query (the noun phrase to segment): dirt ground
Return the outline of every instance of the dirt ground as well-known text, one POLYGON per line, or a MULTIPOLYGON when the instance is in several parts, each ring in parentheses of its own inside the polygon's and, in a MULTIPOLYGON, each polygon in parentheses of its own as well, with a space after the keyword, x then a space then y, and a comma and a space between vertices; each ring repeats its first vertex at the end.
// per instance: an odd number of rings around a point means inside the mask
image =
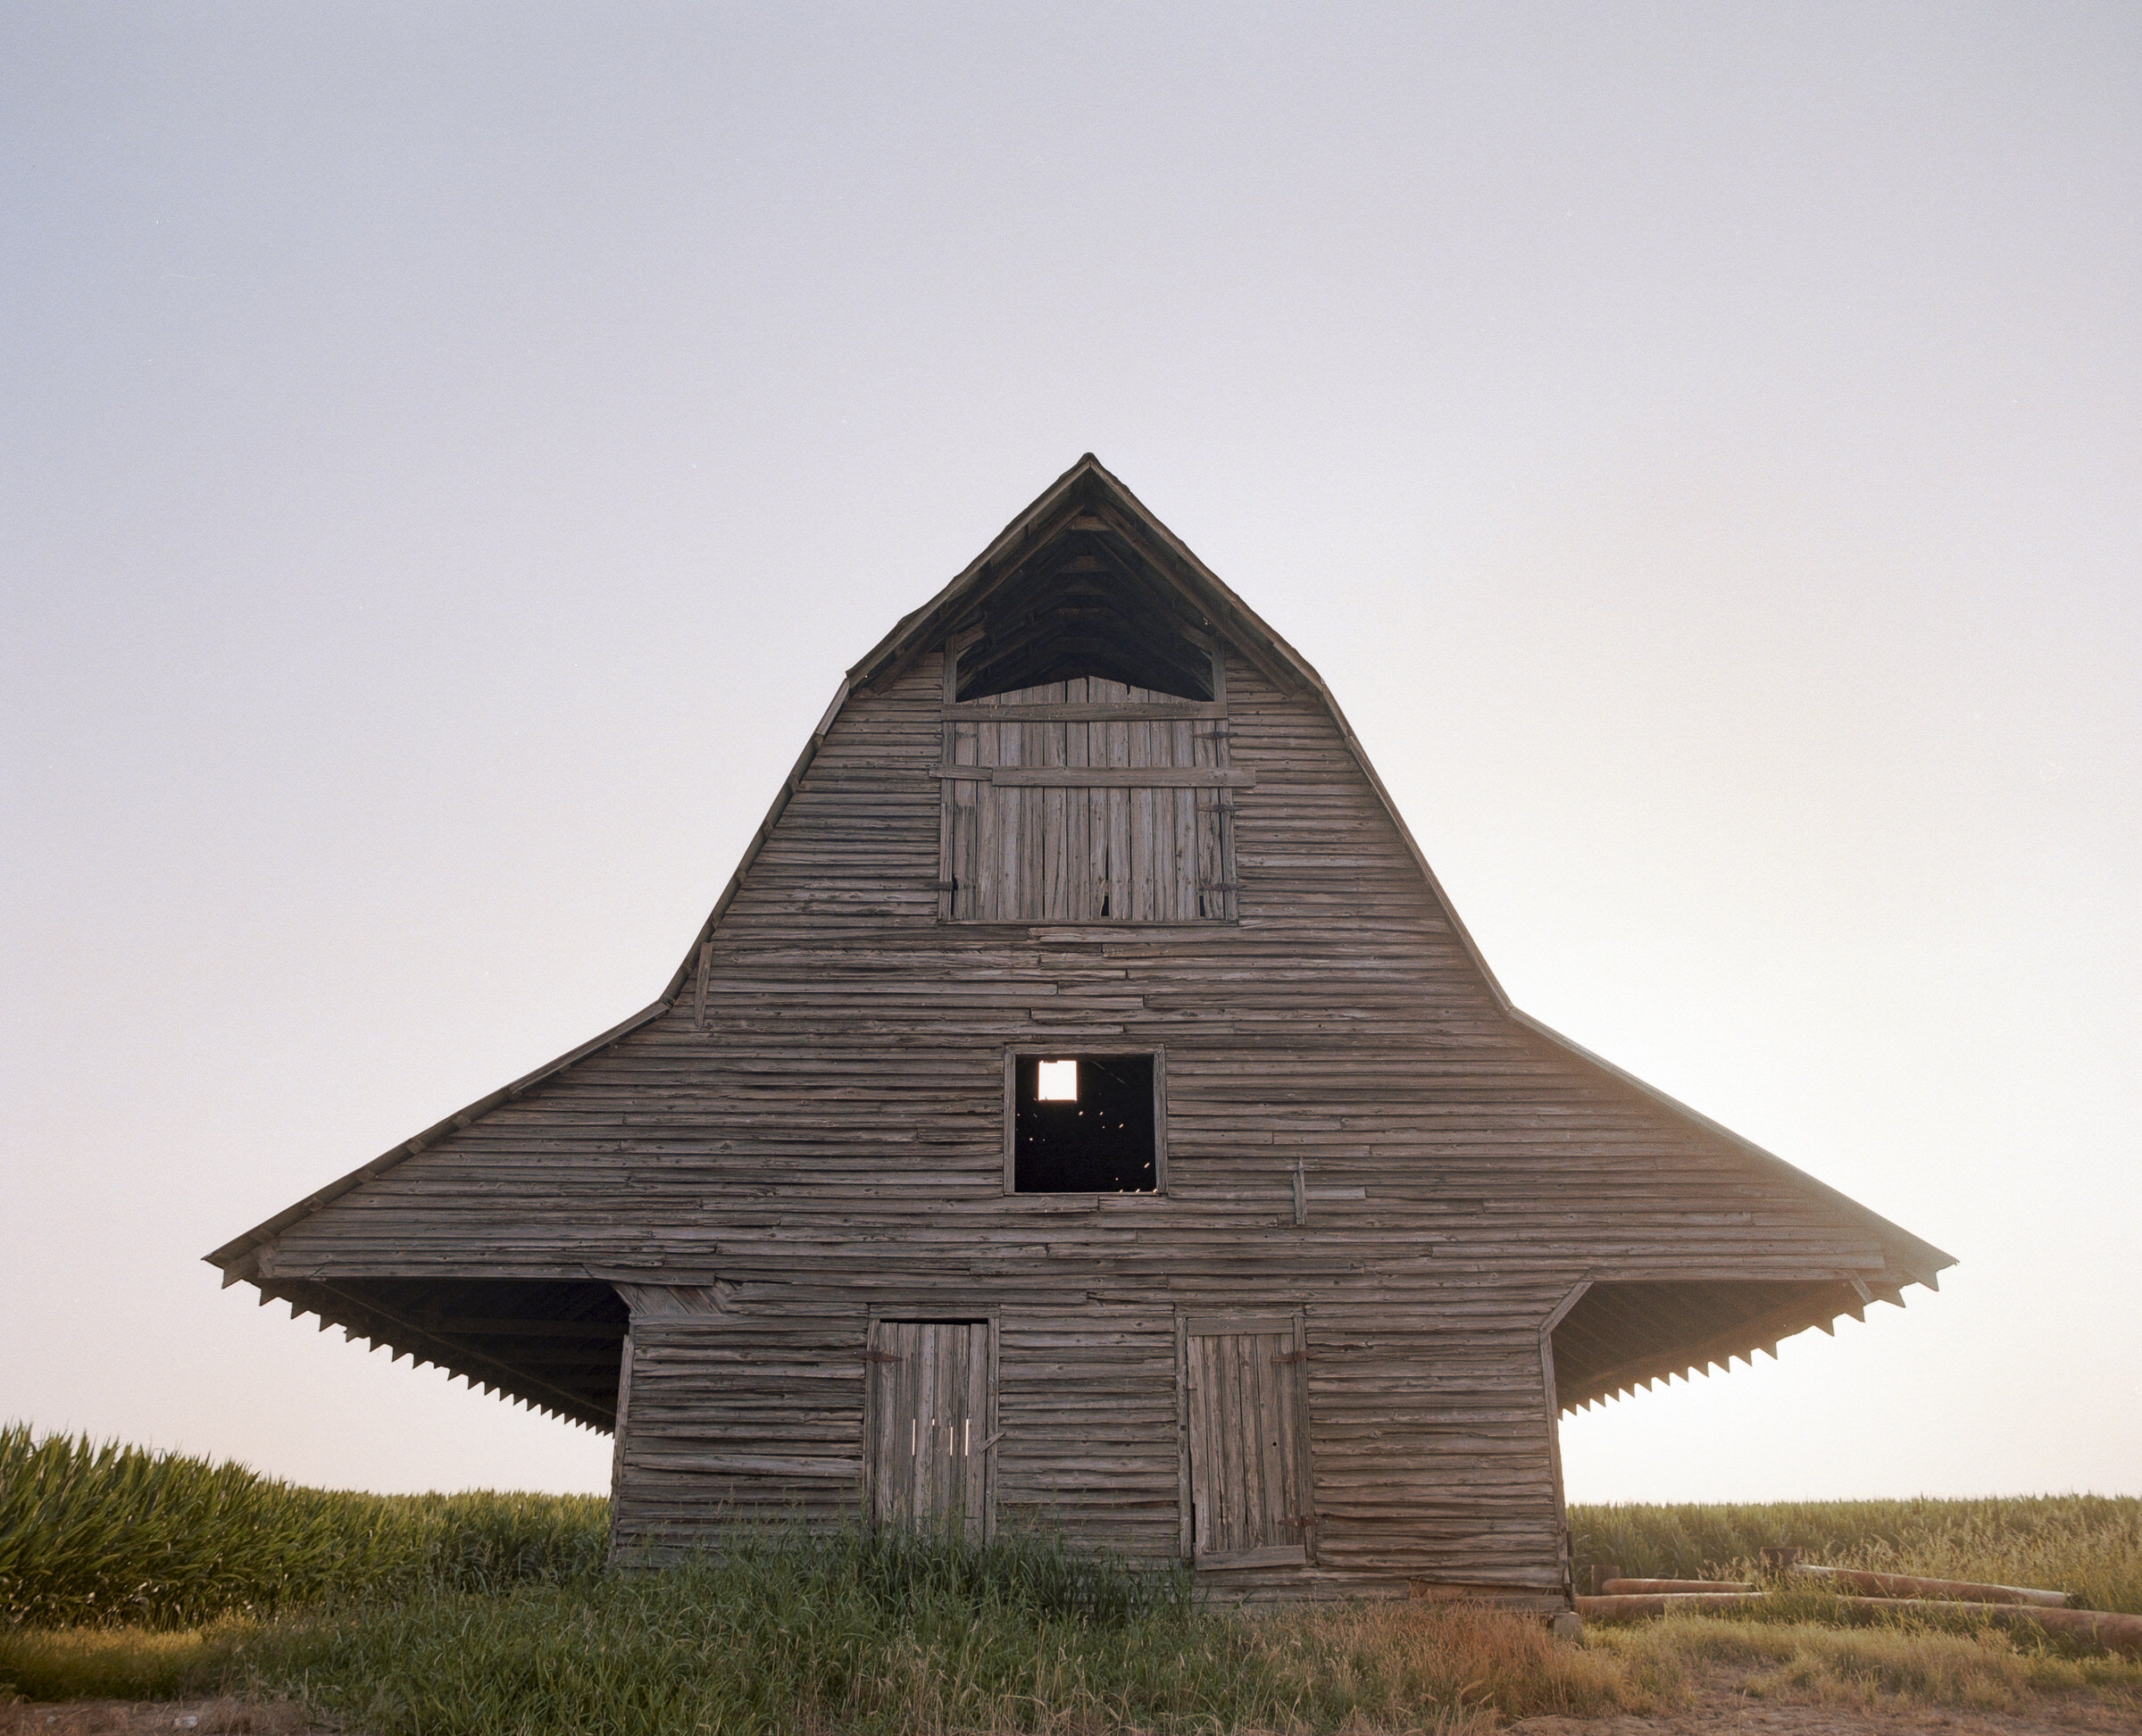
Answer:
POLYGON ((30 1702, 0 1706, 0 1736, 330 1736, 293 1706, 222 1699, 148 1702, 92 1700, 53 1704, 30 1702))
MULTIPOLYGON (((1749 1699, 1723 1673, 1701 1685, 1692 1707, 1650 1717, 1622 1715, 1590 1720, 1548 1716, 1526 1719, 1506 1727, 1504 1736, 2097 1736, 2101 1732, 2142 1733, 2142 1712, 2122 1709, 2094 1697, 2046 1698, 2023 1713, 1981 1712, 1955 1707, 1904 1707, 1876 1710, 1749 1699)), ((335 1736, 290 1706, 222 1700, 172 1702, 95 1701, 0 1706, 0 1736, 335 1736)))

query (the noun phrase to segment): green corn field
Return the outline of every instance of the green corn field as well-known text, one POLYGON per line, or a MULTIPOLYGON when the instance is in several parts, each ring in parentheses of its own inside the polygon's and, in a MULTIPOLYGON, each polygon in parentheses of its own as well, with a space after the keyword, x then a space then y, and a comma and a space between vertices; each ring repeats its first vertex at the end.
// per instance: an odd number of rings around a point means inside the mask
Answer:
MULTIPOLYGON (((398 1497, 316 1490, 263 1477, 239 1465, 63 1436, 36 1437, 26 1424, 0 1427, 0 1623, 46 1626, 121 1623, 171 1629, 235 1614, 265 1615, 329 1598, 366 1599, 432 1589, 478 1592, 528 1584, 564 1585, 598 1574, 605 1555, 608 1504, 600 1498, 482 1493, 398 1497)), ((2142 1498, 2063 1496, 2004 1498, 1572 1506, 1569 1517, 1578 1566, 1611 1562, 1632 1576, 1741 1576, 1766 1545, 1794 1544, 1809 1561, 2063 1589, 2079 1607, 2142 1613, 2142 1498)))
POLYGON ((598 1572, 606 1547, 607 1503, 599 1498, 490 1493, 396 1497, 310 1490, 259 1475, 239 1465, 62 1436, 34 1437, 27 1424, 0 1426, 0 1622, 9 1625, 130 1624, 172 1629, 236 1613, 263 1614, 332 1597, 364 1598, 434 1587, 479 1591, 527 1582, 561 1583, 598 1572))
POLYGON ((1763 1547, 1794 1545, 1805 1561, 1911 1574, 2068 1590, 2076 1607, 2142 1614, 2142 1498, 2072 1495, 1986 1498, 1571 1506, 1569 1513, 1573 1555, 1579 1567, 1610 1563, 1634 1577, 1746 1578, 1755 1573, 1763 1547))
MULTIPOLYGON (((430 1588, 478 1591, 528 1584, 565 1584, 599 1573, 606 1547, 607 1504, 600 1498, 482 1493, 396 1497, 303 1489, 231 1465, 63 1436, 36 1437, 26 1424, 0 1427, 0 1621, 11 1625, 122 1623, 179 1628, 238 1612, 262 1615, 331 1597, 363 1598, 430 1588)), ((2080 1607, 2142 1613, 2142 1498, 2063 1496, 2004 1498, 1572 1506, 1569 1515, 1577 1564, 1613 1563, 1632 1576, 1735 1577, 1749 1572, 1764 1546, 1792 1543, 1811 1561, 2064 1589, 2080 1607)))

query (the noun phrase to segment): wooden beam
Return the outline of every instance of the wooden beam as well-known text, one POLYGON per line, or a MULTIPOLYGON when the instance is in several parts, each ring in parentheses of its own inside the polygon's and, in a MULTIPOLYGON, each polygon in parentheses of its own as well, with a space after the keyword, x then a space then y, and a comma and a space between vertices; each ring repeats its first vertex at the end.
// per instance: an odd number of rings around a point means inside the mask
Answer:
POLYGON ((1226 719, 1229 712, 1224 703, 1184 700, 1137 703, 1044 703, 1003 705, 986 700, 945 703, 940 713, 945 721, 1008 723, 1054 722, 1138 722, 1226 719))
POLYGON ((1255 787, 1256 776, 1251 769, 1215 767, 1041 767, 941 764, 935 773, 940 780, 986 782, 995 787, 1083 789, 1243 789, 1255 787))
POLYGON ((1185 1331, 1191 1336, 1292 1333, 1296 1318, 1291 1315, 1240 1313, 1190 1313, 1183 1315, 1185 1331))
POLYGON ((1244 1570, 1273 1567, 1301 1566, 1309 1565, 1306 1545, 1272 1545, 1225 1555, 1210 1555, 1197 1558, 1196 1565, 1199 1571, 1244 1570))
POLYGON ((1552 1334, 1591 1288, 1594 1281, 1588 1274, 1584 1278, 1578 1281, 1546 1318, 1538 1330, 1544 1335, 1552 1334))
POLYGON ((1213 622, 1224 637, 1284 695, 1298 690, 1301 678, 1271 642, 1228 597, 1213 591, 1178 555, 1141 528, 1134 525, 1112 502, 1096 501, 1091 511, 1134 552, 1153 574, 1182 597, 1184 605, 1213 622))

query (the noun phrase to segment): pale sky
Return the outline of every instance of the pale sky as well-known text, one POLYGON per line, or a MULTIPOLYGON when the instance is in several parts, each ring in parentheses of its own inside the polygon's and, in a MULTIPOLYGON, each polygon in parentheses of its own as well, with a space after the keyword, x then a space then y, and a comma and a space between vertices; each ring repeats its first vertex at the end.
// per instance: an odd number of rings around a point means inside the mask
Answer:
POLYGON ((1614 1404, 1564 1425, 1571 1498, 1672 1499, 2142 1490, 2138 1027, 2141 1022, 2142 12, 2131 5, 1161 7, 12 4, 0 12, 0 727, 4 729, 0 1417, 214 1455, 311 1482, 379 1489, 605 1486, 610 1445, 219 1291, 207 1249, 648 1002, 666 981, 846 666, 1090 448, 1324 673, 1503 983, 1527 1011, 1960 1256, 1940 1293, 1784 1346, 1781 1361, 1614 1404))

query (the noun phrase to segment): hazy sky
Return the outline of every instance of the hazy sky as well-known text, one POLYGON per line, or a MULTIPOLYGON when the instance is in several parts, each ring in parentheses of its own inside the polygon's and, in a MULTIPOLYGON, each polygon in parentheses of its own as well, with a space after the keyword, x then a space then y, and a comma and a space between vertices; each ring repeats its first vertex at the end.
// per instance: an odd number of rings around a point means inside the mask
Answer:
POLYGON ((214 1454, 308 1481, 375 1488, 604 1486, 609 1445, 219 1291, 204 1251, 650 1000, 667 980, 846 667, 1089 447, 1322 671, 1517 1004, 1960 1256, 1942 1291, 1788 1343, 1781 1362, 1618 1403, 1564 1426, 1571 1497, 1670 1498, 2142 1489, 2139 655, 2142 652, 2142 10, 2125 5, 1154 7, 12 4, 0 10, 0 711, 5 749, 0 1416, 214 1454))

